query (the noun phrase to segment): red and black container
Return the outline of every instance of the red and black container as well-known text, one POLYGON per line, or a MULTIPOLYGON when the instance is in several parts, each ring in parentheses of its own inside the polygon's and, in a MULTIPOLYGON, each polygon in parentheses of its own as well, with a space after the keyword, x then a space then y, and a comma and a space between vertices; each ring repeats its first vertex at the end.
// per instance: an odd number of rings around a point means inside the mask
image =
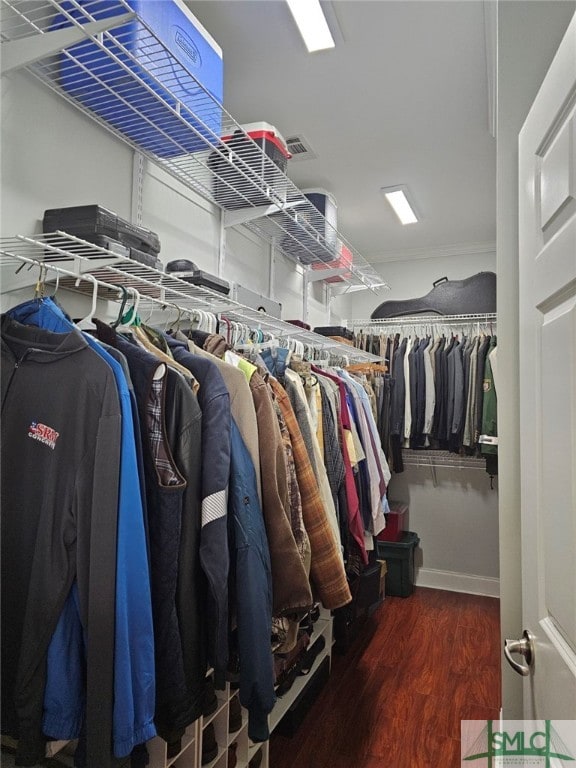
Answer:
POLYGON ((267 123, 261 122, 242 125, 242 130, 222 137, 222 141, 227 148, 212 151, 208 161, 209 168, 214 172, 213 187, 215 199, 223 208, 236 209, 269 204, 270 200, 285 203, 287 192, 287 180, 285 175, 288 161, 291 156, 287 149, 285 141, 275 128, 267 123))

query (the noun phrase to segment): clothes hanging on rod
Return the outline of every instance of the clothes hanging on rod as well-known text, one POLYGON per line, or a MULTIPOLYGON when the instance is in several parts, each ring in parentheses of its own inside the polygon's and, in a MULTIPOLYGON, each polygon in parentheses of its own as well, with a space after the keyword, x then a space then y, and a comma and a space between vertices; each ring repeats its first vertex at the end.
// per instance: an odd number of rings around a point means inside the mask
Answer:
POLYGON ((13 719, 9 727, 19 735, 19 756, 30 765, 44 757, 44 732, 55 738, 78 738, 83 730, 82 705, 86 711, 86 748, 92 765, 110 765, 110 737, 116 757, 127 756, 135 745, 155 735, 153 721, 155 693, 152 617, 145 533, 130 395, 121 366, 95 342, 77 331, 51 299, 30 301, 10 311, 2 320, 2 368, 11 375, 3 378, 3 446, 12 445, 11 451, 3 451, 2 509, 22 509, 27 516, 2 514, 4 606, 12 606, 11 617, 3 622, 8 634, 2 650, 2 699, 13 719), (62 649, 72 637, 80 643, 74 664, 61 665, 69 656, 62 649), (83 684, 83 631, 87 633, 87 681, 83 684), (8 568, 16 553, 21 565, 8 568), (34 669, 33 678, 23 677, 25 669, 34 669), (15 554, 8 556, 8 542, 14 544, 15 554), (25 430, 20 422, 31 414, 25 430), (46 629, 39 637, 37 627, 46 629))
POLYGON ((375 394, 368 383, 339 368, 319 368, 288 354, 287 350, 280 348, 275 351, 266 348, 261 356, 269 371, 276 379, 275 387, 282 386, 288 394, 302 438, 315 458, 313 469, 326 507, 331 510, 332 530, 339 531, 347 556, 347 562, 356 571, 360 562, 367 563, 367 550, 373 550, 373 538, 385 525, 383 512, 387 511, 386 490, 390 475, 385 457, 380 446, 369 391, 375 404, 375 394))
MULTIPOLYGON (((341 607, 351 599, 342 552, 341 531, 349 538, 352 529, 337 518, 336 501, 352 496, 339 439, 341 400, 315 390, 312 400, 303 384, 313 445, 307 450, 289 399, 244 358, 217 360, 175 329, 171 335, 142 323, 134 306, 116 330, 92 316, 94 337, 78 332, 54 300, 39 298, 13 309, 2 320, 2 328, 17 324, 22 338, 15 353, 9 331, 2 333, 2 355, 15 363, 34 360, 33 346, 43 333, 78 343, 78 351, 62 357, 71 367, 88 355, 92 364, 73 370, 67 390, 71 421, 86 432, 93 424, 73 403, 85 401, 74 394, 83 385, 91 396, 86 378, 99 360, 104 390, 116 404, 115 429, 93 428, 89 483, 110 516, 104 548, 115 555, 103 575, 92 555, 98 552, 98 535, 67 576, 58 604, 50 594, 43 603, 54 607, 43 644, 36 649, 42 659, 34 689, 35 731, 21 749, 35 749, 34 759, 41 759, 45 736, 67 739, 80 738, 76 764, 92 768, 110 765, 111 741, 116 757, 124 757, 158 731, 176 754, 184 728, 201 714, 207 664, 213 664, 218 682, 233 669, 239 670, 240 700, 249 710, 249 735, 254 742, 268 738, 267 716, 274 703, 272 644, 287 651, 295 641, 298 621, 313 606, 312 587, 329 609, 341 607), (62 670, 63 644, 76 648, 74 657, 81 666, 84 650, 83 629, 102 643, 88 642, 88 680, 72 665, 62 670), (91 600, 87 624, 83 613, 88 595, 101 583, 108 601, 91 600), (74 707, 85 698, 87 722, 74 707), (105 457, 111 464, 102 480, 98 470, 105 457), (70 719, 59 722, 50 713, 67 713, 70 719), (105 456, 100 455, 98 439, 106 440, 105 456), (228 616, 235 630, 228 634, 228 616), (33 324, 46 324, 50 332, 33 324)), ((14 476, 14 485, 2 482, 3 507, 11 509, 33 470, 42 489, 48 469, 42 462, 7 473, 14 476)), ((48 416, 28 427, 36 444, 61 446, 64 429, 48 416)), ((48 389, 38 376, 16 399, 37 415, 48 389)), ((190 332, 210 349, 225 355, 227 341, 209 330, 190 332)), ((3 377, 3 412, 12 402, 14 376, 3 377)), ((15 614, 10 647, 16 649, 22 639, 22 621, 15 614)), ((7 673, 2 696, 12 702, 16 680, 7 673)), ((2 518, 9 542, 23 521, 2 518)), ((106 298, 119 298, 117 288, 96 280, 95 285, 106 289, 106 298)), ((3 445, 12 439, 10 419, 3 419, 3 445)), ((33 552, 22 551, 23 569, 33 568, 33 552)), ((3 588, 10 595, 15 576, 4 573, 3 588)), ((50 472, 59 478, 64 466, 52 463, 50 472)), ((3 670, 15 662, 3 653, 3 670)), ((14 712, 12 732, 21 732, 14 712)), ((342 505, 344 520, 355 513, 342 505)), ((95 401, 94 412, 109 412, 95 401)), ((51 594, 50 579, 43 585, 51 594)))
POLYGON ((480 316, 475 320, 463 318, 429 318, 411 319, 370 326, 370 333, 357 332, 358 343, 369 346, 378 343, 384 354, 389 373, 376 383, 379 411, 377 420, 382 446, 396 473, 403 470, 402 448, 420 449, 429 448, 443 449, 460 455, 493 457, 487 461, 487 472, 497 474, 495 406, 488 405, 496 395, 489 356, 496 349, 495 316, 480 316), (489 445, 482 436, 494 438, 489 445), (483 409, 486 401, 489 410, 483 409))

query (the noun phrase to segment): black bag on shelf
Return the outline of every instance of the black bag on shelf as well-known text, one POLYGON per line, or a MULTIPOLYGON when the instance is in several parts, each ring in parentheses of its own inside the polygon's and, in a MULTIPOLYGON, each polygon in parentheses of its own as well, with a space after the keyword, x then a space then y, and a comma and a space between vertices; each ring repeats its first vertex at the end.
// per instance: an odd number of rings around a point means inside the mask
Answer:
POLYGON ((157 256, 161 247, 158 235, 150 230, 133 224, 120 217, 115 213, 99 205, 95 204, 45 210, 43 221, 43 232, 47 233, 59 230, 91 242, 95 236, 104 236, 120 242, 129 248, 133 248, 145 253, 157 256))

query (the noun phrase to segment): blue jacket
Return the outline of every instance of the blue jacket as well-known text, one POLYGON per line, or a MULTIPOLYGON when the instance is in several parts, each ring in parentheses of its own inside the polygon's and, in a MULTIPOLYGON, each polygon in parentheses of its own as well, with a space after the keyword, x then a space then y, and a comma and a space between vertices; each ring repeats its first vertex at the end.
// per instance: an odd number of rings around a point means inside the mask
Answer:
MULTIPOLYGON (((114 755, 119 758, 128 755, 136 744, 143 743, 157 734, 153 723, 155 699, 154 648, 148 558, 135 443, 133 419, 129 390, 121 366, 90 336, 84 335, 90 346, 108 363, 114 374, 119 392, 122 416, 122 436, 118 520, 115 628, 113 737, 114 755)), ((80 610, 76 591, 72 589, 53 637, 48 654, 48 671, 45 698, 44 732, 54 738, 70 739, 80 736, 77 703, 84 700, 83 673, 80 663, 84 655, 76 648, 70 658, 68 642, 78 643, 82 637, 80 610), (71 658, 72 664, 62 663, 71 658)), ((76 328, 53 300, 25 302, 7 313, 20 322, 60 333, 66 333, 76 328)))
POLYGON ((198 400, 202 413, 202 460, 201 491, 202 499, 200 549, 200 557, 202 568, 207 577, 209 589, 207 599, 208 659, 214 669, 215 687, 223 689, 228 662, 228 590, 229 556, 227 533, 228 491, 230 471, 230 432, 231 424, 230 397, 221 374, 210 360, 191 354, 185 343, 166 337, 175 360, 188 369, 199 382, 198 400))
POLYGON ((269 738, 267 716, 275 704, 273 659, 271 647, 272 603, 272 583, 270 558, 264 521, 258 495, 255 470, 248 450, 236 425, 232 419, 231 428, 231 465, 229 507, 234 523, 233 530, 234 546, 231 558, 236 585, 236 606, 239 660, 240 664, 240 702, 249 711, 248 734, 252 741, 263 741, 269 738))

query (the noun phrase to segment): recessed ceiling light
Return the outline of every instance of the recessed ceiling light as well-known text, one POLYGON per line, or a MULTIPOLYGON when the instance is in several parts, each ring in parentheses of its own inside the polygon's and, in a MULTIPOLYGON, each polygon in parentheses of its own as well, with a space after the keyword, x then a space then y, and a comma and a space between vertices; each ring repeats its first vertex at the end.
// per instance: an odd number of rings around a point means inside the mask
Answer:
POLYGON ((319 0, 286 0, 291 12, 309 52, 317 51, 335 47, 335 43, 320 4, 319 0))
POLYGON ((398 186, 382 188, 381 190, 401 222, 404 225, 415 223, 419 222, 419 218, 415 212, 413 203, 409 199, 409 193, 406 185, 396 185, 398 186))

